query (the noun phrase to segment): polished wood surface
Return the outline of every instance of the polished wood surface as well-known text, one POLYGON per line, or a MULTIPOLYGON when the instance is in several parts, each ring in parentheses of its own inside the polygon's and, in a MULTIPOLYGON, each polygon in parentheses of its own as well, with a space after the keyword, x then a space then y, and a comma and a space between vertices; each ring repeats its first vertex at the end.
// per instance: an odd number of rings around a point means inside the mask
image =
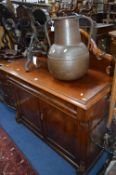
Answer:
MULTIPOLYGON (((102 93, 100 94, 110 91, 111 82, 112 78, 101 72, 93 69, 89 69, 88 73, 84 77, 80 79, 75 81, 71 81, 71 83, 57 80, 49 73, 47 68, 45 69, 42 68, 42 67, 37 70, 33 67, 28 74, 24 69, 25 60, 23 59, 21 59, 5 65, 1 67, 1 70, 3 70, 26 82, 37 88, 41 88, 43 90, 53 94, 62 99, 80 106, 83 108, 87 107, 89 102, 89 104, 93 104, 96 99, 98 99, 99 94, 102 93), (99 81, 99 85, 98 83, 99 81)), ((42 65, 47 67, 47 66, 45 62, 41 63, 45 65, 42 65)))

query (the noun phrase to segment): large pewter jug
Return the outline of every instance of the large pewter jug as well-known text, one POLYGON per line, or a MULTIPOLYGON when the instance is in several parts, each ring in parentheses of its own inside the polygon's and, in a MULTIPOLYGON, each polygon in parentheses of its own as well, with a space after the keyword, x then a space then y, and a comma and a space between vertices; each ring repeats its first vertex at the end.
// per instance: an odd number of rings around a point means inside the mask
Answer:
MULTIPOLYGON (((50 73, 56 78, 60 80, 74 80, 79 78, 86 74, 88 70, 89 64, 89 52, 87 47, 81 40, 80 32, 79 27, 79 20, 80 16, 74 15, 73 16, 69 16, 61 17, 54 18, 54 25, 55 29, 54 34, 54 43, 50 48, 48 55, 48 68, 50 73)), ((85 16, 81 16, 81 18, 85 18, 85 19, 90 21, 91 26, 90 33, 92 33, 93 25, 91 18, 85 16)))

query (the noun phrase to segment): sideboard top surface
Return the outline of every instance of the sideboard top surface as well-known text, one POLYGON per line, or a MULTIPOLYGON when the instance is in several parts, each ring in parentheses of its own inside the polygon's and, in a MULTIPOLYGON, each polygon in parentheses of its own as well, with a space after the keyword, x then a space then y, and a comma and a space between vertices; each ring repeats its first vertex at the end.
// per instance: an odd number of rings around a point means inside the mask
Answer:
POLYGON ((96 70, 89 69, 87 74, 82 78, 74 81, 64 82, 66 81, 61 81, 56 79, 51 75, 50 74, 47 68, 46 60, 42 61, 41 64, 40 68, 36 69, 34 66, 31 66, 30 71, 28 72, 27 73, 24 69, 25 59, 17 59, 17 60, 4 64, 0 68, 3 72, 5 72, 15 79, 20 80, 29 84, 32 86, 45 91, 59 98, 60 98, 85 109, 89 107, 98 101, 109 92, 110 92, 112 78, 108 76, 104 73, 96 70))

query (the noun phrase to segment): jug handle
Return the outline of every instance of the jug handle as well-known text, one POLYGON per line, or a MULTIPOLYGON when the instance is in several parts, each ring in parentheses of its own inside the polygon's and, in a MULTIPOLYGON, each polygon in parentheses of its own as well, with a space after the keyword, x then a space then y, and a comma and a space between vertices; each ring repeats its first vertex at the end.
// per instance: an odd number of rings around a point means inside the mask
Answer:
POLYGON ((88 49, 89 47, 92 36, 94 27, 94 23, 92 19, 90 17, 83 15, 79 15, 75 13, 76 16, 80 18, 78 19, 83 18, 89 21, 91 26, 90 29, 88 43, 88 49))
POLYGON ((45 33, 49 47, 51 46, 51 43, 48 30, 48 23, 51 23, 51 20, 50 20, 46 21, 46 22, 44 26, 45 33))

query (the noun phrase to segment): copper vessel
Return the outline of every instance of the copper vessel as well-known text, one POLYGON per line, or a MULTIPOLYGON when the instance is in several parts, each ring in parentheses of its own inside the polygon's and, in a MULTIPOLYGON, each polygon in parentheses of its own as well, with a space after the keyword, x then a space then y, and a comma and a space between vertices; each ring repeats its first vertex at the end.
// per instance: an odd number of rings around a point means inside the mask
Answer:
MULTIPOLYGON (((54 24, 55 30, 54 35, 54 43, 50 48, 48 55, 48 68, 50 73, 56 78, 62 80, 74 80, 79 78, 86 74, 88 70, 89 64, 89 53, 88 49, 85 44, 81 41, 81 38, 79 28, 79 17, 75 15, 71 16, 61 17, 54 18, 54 24)), ((88 17, 84 17, 86 16, 82 17, 85 18, 90 21, 91 25, 91 30, 90 34, 92 31, 92 25, 93 27, 92 20, 88 17)))

